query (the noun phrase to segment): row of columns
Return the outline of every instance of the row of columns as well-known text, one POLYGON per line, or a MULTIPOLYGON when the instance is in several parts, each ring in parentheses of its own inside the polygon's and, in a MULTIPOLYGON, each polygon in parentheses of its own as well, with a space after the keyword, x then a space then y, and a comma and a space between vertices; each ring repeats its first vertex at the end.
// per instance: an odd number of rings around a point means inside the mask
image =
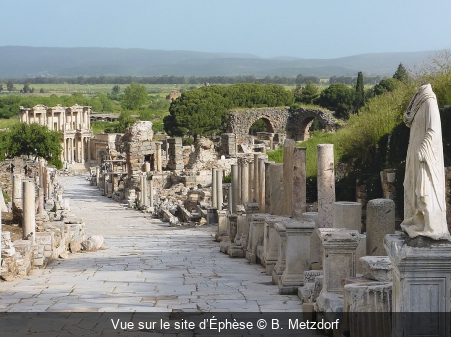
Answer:
POLYGON ((90 129, 90 114, 85 107, 83 111, 73 110, 69 112, 65 110, 56 111, 52 109, 50 116, 47 110, 24 109, 20 116, 21 122, 28 123, 26 124, 36 123, 40 125, 47 126, 49 130, 60 131, 82 129, 86 130, 90 129))
POLYGON ((89 162, 91 156, 90 149, 90 137, 86 137, 82 135, 80 139, 76 139, 75 137, 68 137, 64 139, 64 145, 63 149, 64 157, 64 161, 69 162, 73 162, 84 163, 87 159, 89 162), (87 152, 87 155, 84 153, 87 152))

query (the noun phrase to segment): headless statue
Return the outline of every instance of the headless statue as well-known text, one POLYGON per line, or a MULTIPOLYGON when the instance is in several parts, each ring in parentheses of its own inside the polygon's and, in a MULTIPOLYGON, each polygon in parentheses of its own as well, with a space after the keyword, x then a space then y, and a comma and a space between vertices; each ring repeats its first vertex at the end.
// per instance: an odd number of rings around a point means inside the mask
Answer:
POLYGON ((411 238, 419 236, 425 236, 437 240, 451 240, 446 219, 445 180, 442 138, 440 116, 436 98, 430 84, 421 86, 410 102, 409 107, 404 116, 404 122, 411 129, 406 161, 406 167, 404 183, 404 220, 400 226, 411 238))

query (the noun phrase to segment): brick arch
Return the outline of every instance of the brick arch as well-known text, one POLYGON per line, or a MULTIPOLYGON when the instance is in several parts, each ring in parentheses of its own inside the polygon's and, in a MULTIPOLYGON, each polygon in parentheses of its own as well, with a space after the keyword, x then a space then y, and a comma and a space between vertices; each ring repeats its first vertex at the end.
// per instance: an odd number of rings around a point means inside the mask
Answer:
POLYGON ((312 109, 300 108, 290 111, 289 107, 279 107, 275 108, 257 108, 234 110, 229 110, 229 123, 228 132, 236 135, 238 144, 242 142, 248 137, 250 128, 257 120, 262 119, 272 128, 272 133, 286 133, 288 138, 298 141, 308 139, 309 135, 309 128, 314 119, 318 119, 319 123, 321 129, 330 132, 336 130, 342 125, 338 120, 334 118, 331 111, 319 109, 312 109))

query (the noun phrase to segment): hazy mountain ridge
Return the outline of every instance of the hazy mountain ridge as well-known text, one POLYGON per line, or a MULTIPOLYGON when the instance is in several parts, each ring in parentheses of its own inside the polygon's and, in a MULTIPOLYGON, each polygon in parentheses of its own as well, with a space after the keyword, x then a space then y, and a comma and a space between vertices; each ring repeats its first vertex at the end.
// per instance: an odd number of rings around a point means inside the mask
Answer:
POLYGON ((285 56, 269 58, 263 58, 248 54, 196 52, 192 51, 172 51, 137 49, 103 48, 73 48, 0 46, 0 78, 16 77, 59 76, 63 77, 68 76, 160 76, 164 75, 187 76, 212 76, 217 75, 228 76, 243 75, 266 76, 294 76, 298 75, 326 77, 343 75, 350 76, 356 76, 358 71, 362 71, 367 75, 374 75, 391 76, 401 61, 408 69, 427 60, 434 51, 364 54, 332 59, 304 59, 285 56))

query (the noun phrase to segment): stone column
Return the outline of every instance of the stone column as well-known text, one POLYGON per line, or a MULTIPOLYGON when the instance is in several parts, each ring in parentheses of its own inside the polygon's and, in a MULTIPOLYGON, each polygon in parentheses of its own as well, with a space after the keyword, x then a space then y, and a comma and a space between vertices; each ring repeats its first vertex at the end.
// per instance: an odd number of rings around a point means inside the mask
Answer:
POLYGON ((99 186, 100 170, 100 168, 98 167, 96 167, 96 172, 95 170, 96 174, 95 172, 96 176, 95 176, 96 178, 96 186, 99 186))
POLYGON ((406 236, 391 234, 385 237, 384 246, 392 264, 393 276, 392 327, 392 336, 398 337, 403 336, 450 336, 450 325, 449 314, 451 310, 451 263, 451 241, 436 241, 426 237, 419 237, 406 240, 406 236))
POLYGON ((362 207, 361 203, 357 202, 340 201, 338 202, 334 202, 334 211, 333 228, 344 228, 352 230, 357 230, 360 234, 362 230, 362 207))
POLYGON ((151 176, 151 179, 149 181, 149 206, 152 212, 153 212, 154 204, 154 200, 153 185, 153 181, 151 176))
POLYGON ((248 163, 244 160, 242 161, 241 162, 241 200, 243 205, 248 202, 249 202, 249 169, 248 167, 249 163, 248 163))
POLYGON ((151 167, 149 162, 145 162, 144 165, 144 172, 149 172, 151 171, 151 167))
POLYGON ((237 195, 236 205, 243 205, 241 192, 242 178, 242 172, 241 174, 242 164, 238 157, 237 162, 237 175, 238 179, 237 190, 236 196, 237 195))
POLYGON ((44 165, 44 161, 45 160, 41 159, 39 161, 39 187, 43 188, 44 186, 44 170, 45 172, 44 165))
POLYGON ((266 159, 264 158, 258 158, 258 194, 257 201, 259 205, 261 214, 266 212, 265 201, 266 182, 265 177, 265 163, 266 159))
POLYGON ((259 198, 260 192, 260 187, 261 183, 260 182, 262 178, 261 176, 260 178, 260 167, 259 160, 262 158, 266 158, 268 157, 264 154, 260 153, 261 154, 254 154, 254 181, 253 192, 254 202, 256 202, 260 204, 259 198))
POLYGON ((249 177, 248 184, 248 202, 255 202, 254 195, 254 162, 249 162, 248 165, 248 179, 249 177))
POLYGON ((291 216, 295 219, 301 219, 303 214, 306 210, 306 148, 295 148, 293 155, 293 182, 292 205, 292 211, 291 216))
POLYGON ((41 218, 44 214, 44 189, 43 187, 39 187, 38 192, 38 211, 37 213, 41 218))
POLYGON ((284 206, 282 201, 284 193, 283 186, 283 168, 284 164, 280 163, 271 163, 269 166, 269 180, 270 194, 270 214, 275 215, 284 215, 284 206))
POLYGON ((238 196, 238 166, 236 165, 231 165, 232 186, 233 195, 232 204, 232 213, 236 213, 237 204, 238 196))
POLYGON ((309 271, 310 240, 310 236, 315 228, 315 223, 310 220, 303 220, 301 221, 290 221, 285 224, 286 236, 286 264, 285 269, 279 281, 279 293, 284 294, 298 294, 298 287, 305 285, 304 284, 304 271, 309 271))
POLYGON ((292 209, 293 187, 293 181, 294 155, 294 151, 296 144, 294 140, 290 139, 286 139, 284 142, 283 157, 283 196, 282 200, 283 208, 283 215, 288 216, 292 216, 292 209))
POLYGON ((212 177, 211 192, 212 206, 213 208, 217 208, 217 180, 216 176, 217 174, 217 170, 216 168, 212 168, 212 177))
POLYGON ((217 195, 217 207, 219 211, 222 210, 223 202, 223 190, 222 181, 223 177, 222 170, 217 170, 216 177, 217 195))
POLYGON ((367 232, 366 251, 367 255, 378 256, 386 255, 386 252, 384 248, 384 237, 388 234, 395 234, 395 205, 393 200, 387 199, 374 199, 367 202, 366 223, 366 234, 367 232))
POLYGON ((161 149, 162 147, 162 143, 160 142, 156 142, 156 171, 158 172, 162 172, 162 153, 161 149))
POLYGON ((331 303, 335 301, 342 301, 343 285, 342 280, 346 278, 355 277, 356 273, 356 264, 355 253, 359 239, 357 231, 353 230, 329 228, 319 228, 317 231, 323 246, 323 287, 317 301, 320 311, 327 311, 330 307, 331 303))
POLYGON ((25 181, 23 183, 23 221, 22 225, 23 229, 23 239, 28 240, 35 241, 36 232, 35 209, 35 186, 33 182, 25 181))
POLYGON ((331 228, 333 225, 333 220, 334 212, 333 208, 335 200, 335 186, 334 163, 334 157, 333 144, 320 144, 317 146, 318 150, 318 172, 317 176, 318 192, 318 222, 320 228, 331 228))
POLYGON ((13 206, 21 209, 23 205, 22 200, 22 176, 19 174, 14 174, 13 177, 13 189, 12 194, 13 206))
POLYGON ((232 210, 233 198, 233 190, 231 184, 230 185, 227 192, 227 198, 228 200, 227 205, 227 209, 230 214, 233 214, 232 210))
POLYGON ((143 196, 143 205, 146 209, 148 205, 148 199, 147 182, 147 174, 145 174, 142 176, 143 188, 143 192, 142 190, 143 196))
POLYGON ((264 198, 265 210, 267 213, 271 213, 270 204, 270 191, 271 183, 270 178, 271 180, 270 171, 270 164, 272 164, 275 162, 266 162, 264 163, 265 167, 265 179, 264 177, 265 183, 264 198))

